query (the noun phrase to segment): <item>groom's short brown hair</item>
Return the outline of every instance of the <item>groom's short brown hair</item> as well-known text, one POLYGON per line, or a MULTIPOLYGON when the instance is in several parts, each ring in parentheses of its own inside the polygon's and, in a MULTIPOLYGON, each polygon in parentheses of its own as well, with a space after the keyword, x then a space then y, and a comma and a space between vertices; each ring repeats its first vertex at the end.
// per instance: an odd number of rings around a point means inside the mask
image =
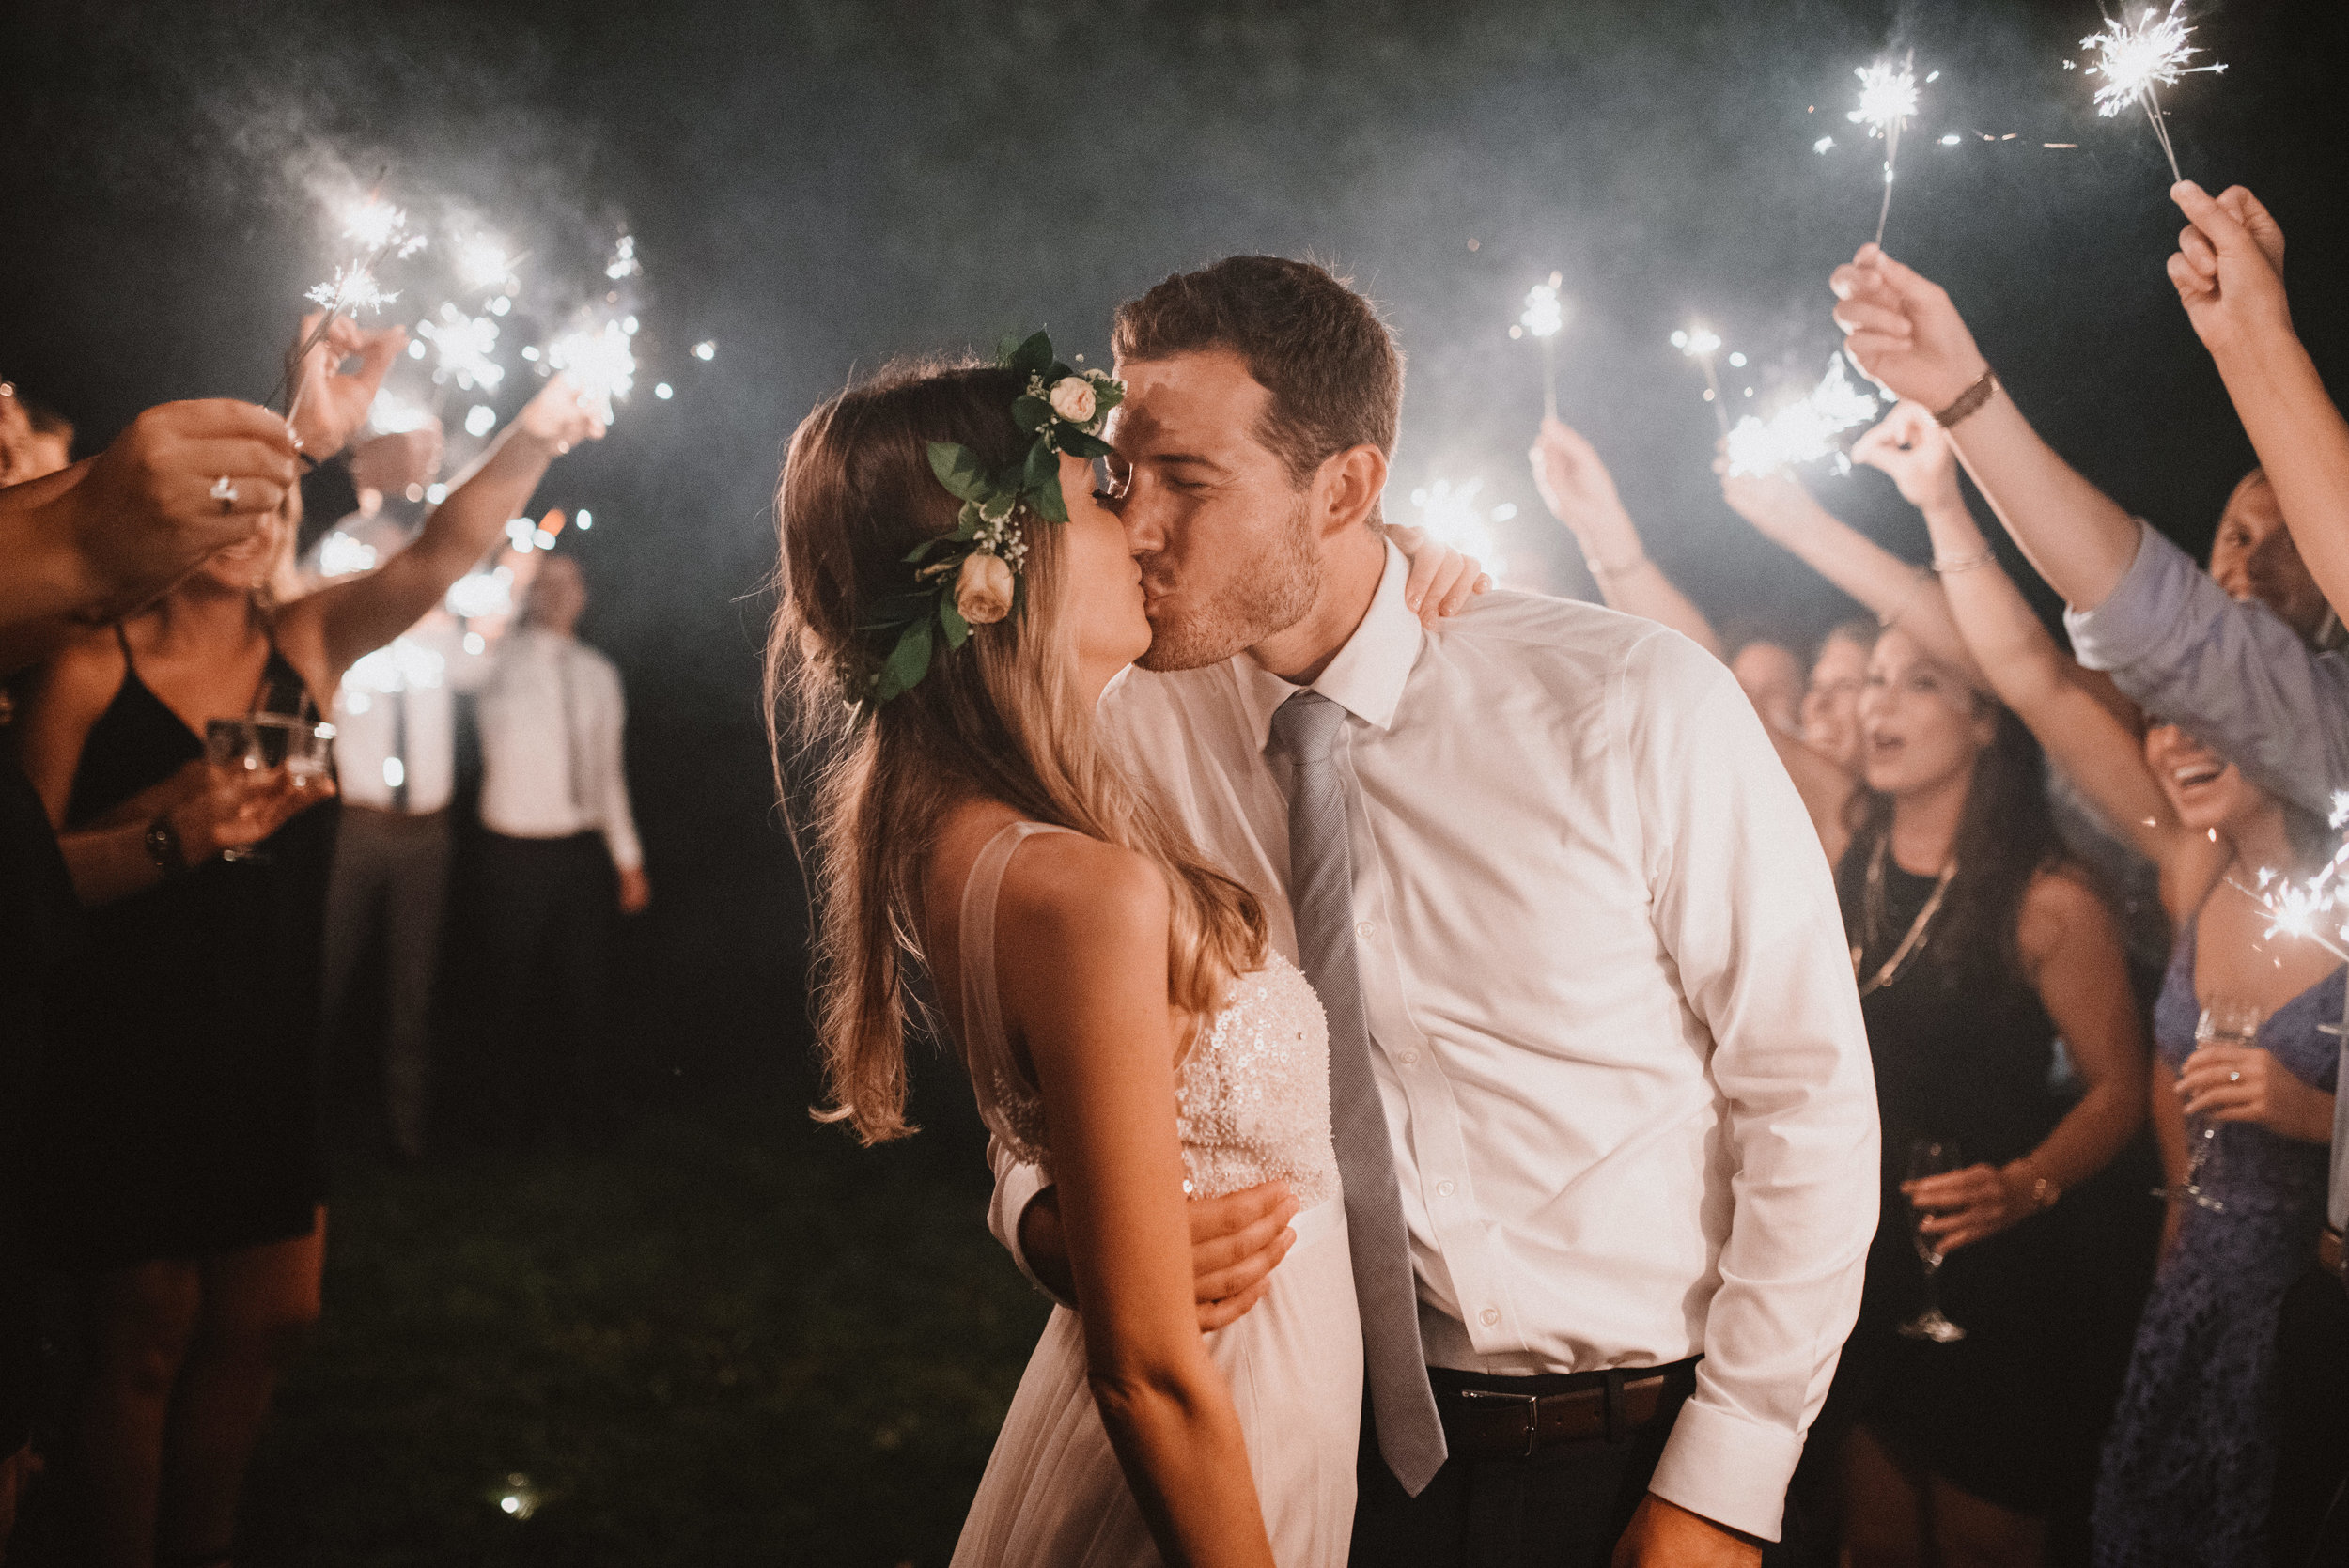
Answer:
POLYGON ((1327 458, 1356 445, 1372 444, 1392 458, 1397 436, 1404 376, 1403 357, 1390 329, 1351 284, 1317 263, 1265 256, 1240 256, 1167 278, 1141 297, 1119 306, 1112 344, 1119 361, 1151 360, 1220 348, 1237 352, 1271 397, 1258 436, 1283 462, 1299 488, 1327 458))

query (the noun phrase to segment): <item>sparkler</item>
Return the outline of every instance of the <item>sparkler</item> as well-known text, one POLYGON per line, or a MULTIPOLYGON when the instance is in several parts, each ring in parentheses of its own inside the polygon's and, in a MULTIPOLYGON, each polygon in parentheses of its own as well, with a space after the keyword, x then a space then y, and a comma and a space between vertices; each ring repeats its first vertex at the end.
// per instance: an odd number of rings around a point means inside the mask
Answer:
POLYGON ((1836 438, 1843 432, 1873 421, 1879 411, 1875 397, 1851 383, 1839 354, 1815 389, 1766 420, 1753 416, 1743 417, 1728 435, 1726 450, 1730 474, 1756 474, 1768 473, 1835 455, 1842 469, 1849 469, 1836 438))
POLYGON ((2093 96, 2099 115, 2108 118, 2122 114, 2131 103, 2141 103, 2170 165, 2174 184, 2182 178, 2155 90, 2156 85, 2174 85, 2185 73, 2224 73, 2224 63, 2189 67, 2185 61, 2201 51, 2185 41, 2192 30, 2178 14, 2183 0, 2173 0, 2166 14, 2145 9, 2133 26, 2108 18, 2102 32, 2081 39, 2081 48, 2096 51, 2096 62, 2086 68, 2086 74, 2105 78, 2093 96))
POLYGON ((1711 403, 1721 433, 1725 436, 1730 432, 1730 425, 1721 396, 1713 357, 1721 346, 1721 338, 1701 325, 1693 324, 1688 329, 1674 331, 1670 342, 1687 357, 1700 363, 1707 384, 1706 400, 1711 403))
MULTIPOLYGON (((2268 939, 2279 934, 2311 939, 2336 956, 2349 962, 2349 840, 2342 841, 2324 865, 2309 877, 2296 882, 2272 868, 2260 868, 2254 888, 2230 877, 2230 884, 2260 905, 2269 918, 2268 939)), ((2328 825, 2337 831, 2349 825, 2349 792, 2334 791, 2328 825)))
POLYGON ((485 235, 474 235, 462 241, 459 249, 457 272, 459 278, 470 289, 510 289, 515 282, 515 272, 530 253, 511 254, 503 243, 485 235))
POLYGON ((1508 503, 1487 510, 1478 502, 1484 481, 1474 477, 1455 485, 1441 477, 1410 491, 1409 501, 1418 513, 1418 522, 1434 538, 1483 562, 1486 570, 1497 580, 1505 574, 1506 565, 1490 524, 1507 521, 1516 516, 1517 508, 1508 503))
POLYGON ((1882 136, 1888 143, 1883 173, 1885 186, 1875 235, 1876 243, 1881 244, 1887 223, 1901 133, 1908 119, 1919 112, 1919 87, 1913 73, 1913 51, 1897 69, 1887 61, 1854 70, 1861 84, 1859 106, 1847 115, 1851 122, 1867 125, 1871 137, 1882 136))
POLYGON ((358 241, 361 254, 347 266, 337 266, 333 277, 310 289, 305 297, 325 308, 319 323, 296 349, 269 403, 291 390, 285 415, 290 424, 307 389, 306 365, 311 351, 324 340, 338 315, 380 308, 398 297, 379 288, 375 270, 387 258, 405 259, 426 246, 428 236, 410 230, 405 210, 381 200, 378 190, 342 212, 342 237, 358 241), (304 371, 301 385, 292 384, 297 369, 304 371))
POLYGON ((632 389, 637 366, 628 334, 619 321, 605 321, 600 331, 583 328, 565 334, 547 346, 544 361, 552 369, 568 374, 579 391, 583 405, 596 412, 599 421, 607 425, 613 421, 613 399, 625 399, 632 389))
POLYGON ((428 318, 418 323, 416 330, 419 339, 430 345, 437 357, 432 380, 443 384, 454 380, 460 389, 471 390, 476 385, 492 392, 502 383, 504 366, 492 357, 499 334, 499 323, 488 317, 468 317, 452 303, 442 303, 436 319, 428 318))
POLYGON ((1557 401, 1555 339, 1563 325, 1564 308, 1559 291, 1563 274, 1553 271, 1547 283, 1533 287, 1525 297, 1525 308, 1512 335, 1532 334, 1542 351, 1546 419, 1556 419, 1558 411, 1557 401))

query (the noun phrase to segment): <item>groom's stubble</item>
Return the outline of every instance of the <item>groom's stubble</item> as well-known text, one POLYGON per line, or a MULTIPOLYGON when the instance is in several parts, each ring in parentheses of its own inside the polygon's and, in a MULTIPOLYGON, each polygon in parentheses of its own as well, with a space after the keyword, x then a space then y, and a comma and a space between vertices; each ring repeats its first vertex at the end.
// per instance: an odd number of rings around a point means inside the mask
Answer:
MULTIPOLYGON (((1310 488, 1299 489, 1277 522, 1252 532, 1246 555, 1213 563, 1212 581, 1201 581, 1206 563, 1192 563, 1174 592, 1145 606, 1152 630, 1152 644, 1138 661, 1143 669, 1159 672, 1189 670, 1221 662, 1299 622, 1314 607, 1321 591, 1324 563, 1310 522, 1310 488)), ((1165 581, 1173 551, 1148 552, 1138 557, 1146 587, 1165 581)))

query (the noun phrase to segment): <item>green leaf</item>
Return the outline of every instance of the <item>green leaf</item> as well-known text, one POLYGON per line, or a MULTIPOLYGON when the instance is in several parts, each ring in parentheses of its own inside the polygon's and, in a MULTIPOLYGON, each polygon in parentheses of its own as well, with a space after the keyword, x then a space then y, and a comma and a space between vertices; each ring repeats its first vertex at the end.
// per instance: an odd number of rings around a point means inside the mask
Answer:
POLYGON ((926 617, 935 601, 935 590, 921 590, 896 594, 877 601, 867 608, 858 626, 858 630, 868 632, 895 629, 926 617))
POLYGON ((1093 381, 1096 396, 1097 414, 1103 414, 1122 404, 1124 394, 1115 382, 1104 379, 1093 381))
POLYGON ((1023 382, 1030 377, 1040 375, 1052 364, 1054 354, 1048 332, 1039 330, 1021 342, 1006 363, 1006 366, 1019 376, 1023 382))
POLYGON ((1052 523, 1066 523, 1068 520, 1056 466, 1050 478, 1034 489, 1030 496, 1030 505, 1040 519, 1052 523))
POLYGON ((1041 374, 1048 388, 1062 380, 1074 376, 1074 369, 1065 363, 1056 360, 1041 374))
POLYGON ((1067 455, 1086 459, 1110 456, 1114 450, 1106 441, 1070 427, 1065 427, 1056 437, 1060 450, 1067 455))
POLYGON ((1005 332, 999 339, 997 349, 997 362, 1000 366, 1009 366, 1019 351, 1022 340, 1019 333, 1014 330, 1005 332))
POLYGON ((1030 489, 1036 489, 1058 474, 1058 457, 1050 442, 1040 439, 1032 444, 1026 456, 1019 480, 1020 488, 1030 489))
POLYGON ((940 619, 944 631, 946 645, 950 650, 960 647, 970 635, 972 628, 959 612, 952 594, 941 596, 939 605, 940 619))
POLYGON ((989 489, 986 467, 976 455, 957 443, 931 442, 927 448, 933 472, 949 492, 965 501, 984 500, 989 489))
POLYGON ((930 621, 926 618, 907 627, 881 669, 875 691, 876 701, 886 703, 919 682, 927 673, 931 660, 933 643, 930 621))
POLYGON ((1030 395, 1022 395, 1012 406, 1012 418, 1019 429, 1033 435, 1053 413, 1047 400, 1030 395))

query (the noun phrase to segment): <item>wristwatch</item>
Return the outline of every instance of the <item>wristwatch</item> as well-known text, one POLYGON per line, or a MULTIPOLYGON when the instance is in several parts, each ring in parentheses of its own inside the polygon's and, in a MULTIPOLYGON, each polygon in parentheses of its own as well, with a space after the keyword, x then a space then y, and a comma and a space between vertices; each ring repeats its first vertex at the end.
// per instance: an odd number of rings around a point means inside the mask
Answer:
POLYGON ((144 833, 144 844, 147 853, 167 877, 182 873, 189 869, 179 832, 167 815, 159 815, 148 824, 144 833))

